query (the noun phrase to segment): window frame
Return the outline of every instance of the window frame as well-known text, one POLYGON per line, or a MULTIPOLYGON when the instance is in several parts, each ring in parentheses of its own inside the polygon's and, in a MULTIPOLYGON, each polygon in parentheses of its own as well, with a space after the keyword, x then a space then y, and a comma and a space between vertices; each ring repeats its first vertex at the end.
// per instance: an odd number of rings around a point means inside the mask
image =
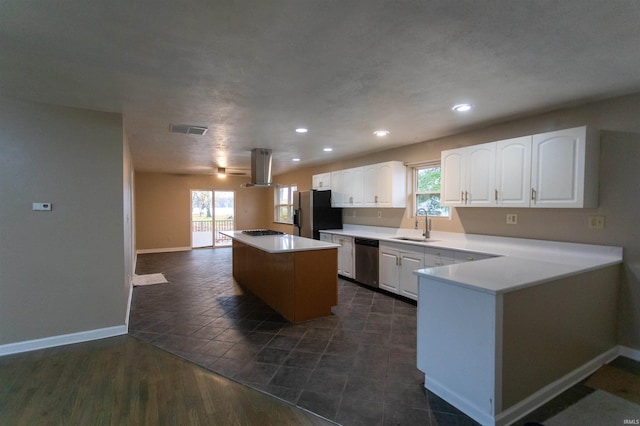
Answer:
POLYGON ((293 224, 293 193, 298 190, 297 188, 297 184, 292 184, 288 185, 281 185, 274 189, 274 215, 273 217, 274 223, 289 224, 293 224), (282 220, 282 219, 279 215, 280 209, 283 207, 288 207, 289 211, 289 221, 282 220), (285 203, 281 202, 280 195, 280 191, 285 188, 288 190, 289 203, 285 203))
MULTIPOLYGON (((442 188, 438 191, 418 191, 418 178, 419 170, 431 168, 440 168, 442 173, 441 160, 434 160, 427 162, 412 164, 412 179, 411 186, 413 194, 412 197, 412 204, 413 210, 411 214, 411 218, 424 217, 424 215, 417 215, 418 205, 418 195, 431 195, 436 194, 440 196, 440 200, 442 200, 442 188)), ((452 216, 452 208, 447 206, 441 206, 447 210, 448 215, 429 216, 429 218, 450 220, 452 216)))

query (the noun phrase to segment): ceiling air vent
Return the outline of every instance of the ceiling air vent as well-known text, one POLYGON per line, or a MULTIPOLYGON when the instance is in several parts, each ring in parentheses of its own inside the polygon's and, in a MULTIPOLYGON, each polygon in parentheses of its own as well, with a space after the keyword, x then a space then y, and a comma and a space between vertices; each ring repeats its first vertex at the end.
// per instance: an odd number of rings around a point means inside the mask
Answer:
POLYGON ((208 130, 206 126, 182 125, 176 125, 172 124, 170 127, 170 132, 175 133, 185 134, 198 135, 205 135, 208 130))

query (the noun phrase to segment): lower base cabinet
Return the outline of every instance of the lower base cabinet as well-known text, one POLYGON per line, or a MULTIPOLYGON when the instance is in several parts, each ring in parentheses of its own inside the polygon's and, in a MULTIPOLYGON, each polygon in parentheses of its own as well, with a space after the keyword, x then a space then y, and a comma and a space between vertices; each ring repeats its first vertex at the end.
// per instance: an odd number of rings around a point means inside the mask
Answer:
POLYGON ((341 247, 338 248, 338 274, 350 278, 355 278, 354 245, 354 241, 353 237, 345 236, 333 235, 332 240, 333 243, 340 244, 341 247))
POLYGON ((380 275, 379 286, 383 289, 417 301, 418 289, 418 277, 412 272, 425 267, 425 255, 424 248, 411 249, 409 245, 385 244, 381 243, 379 249, 379 267, 380 275))

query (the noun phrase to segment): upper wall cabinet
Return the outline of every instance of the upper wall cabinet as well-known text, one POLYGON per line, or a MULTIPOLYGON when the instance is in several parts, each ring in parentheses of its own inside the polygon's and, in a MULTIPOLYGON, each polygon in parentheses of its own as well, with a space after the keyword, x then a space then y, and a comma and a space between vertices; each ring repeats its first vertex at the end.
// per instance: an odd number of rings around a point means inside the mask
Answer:
POLYGON ((382 163, 331 172, 332 188, 332 206, 353 208, 362 207, 406 207, 406 169, 402 162, 396 161, 382 163))
POLYGON ((325 173, 312 176, 312 189, 319 190, 328 190, 332 189, 331 184, 331 172, 325 173))
POLYGON ((443 204, 450 206, 495 206, 495 167, 496 143, 487 143, 458 149, 443 151, 441 156, 443 204))
POLYGON ((396 161, 390 161, 364 167, 364 207, 370 207, 393 208, 402 208, 406 207, 406 168, 402 162, 396 161))
POLYGON ((516 138, 496 142, 496 186, 495 201, 498 206, 509 207, 529 207, 530 203, 531 173, 531 136, 525 136, 516 138))
POLYGON ((598 204, 598 187, 599 157, 600 147, 598 133, 585 127, 576 128, 534 135, 532 139, 531 188, 531 207, 542 208, 595 208, 598 204))
POLYGON ((450 206, 519 207, 546 208, 597 208, 599 144, 598 133, 584 126, 575 128, 495 142, 442 152, 443 204, 450 206))

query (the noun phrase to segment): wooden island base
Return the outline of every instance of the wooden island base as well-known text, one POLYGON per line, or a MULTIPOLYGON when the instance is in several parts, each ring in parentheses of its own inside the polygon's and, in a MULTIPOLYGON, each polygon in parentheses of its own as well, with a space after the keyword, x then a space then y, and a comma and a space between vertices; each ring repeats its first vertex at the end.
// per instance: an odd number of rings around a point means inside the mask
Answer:
POLYGON ((300 251, 277 253, 269 253, 238 241, 233 240, 233 276, 239 284, 246 288, 291 322, 295 323, 331 315, 331 307, 337 305, 337 248, 320 250, 300 251))

